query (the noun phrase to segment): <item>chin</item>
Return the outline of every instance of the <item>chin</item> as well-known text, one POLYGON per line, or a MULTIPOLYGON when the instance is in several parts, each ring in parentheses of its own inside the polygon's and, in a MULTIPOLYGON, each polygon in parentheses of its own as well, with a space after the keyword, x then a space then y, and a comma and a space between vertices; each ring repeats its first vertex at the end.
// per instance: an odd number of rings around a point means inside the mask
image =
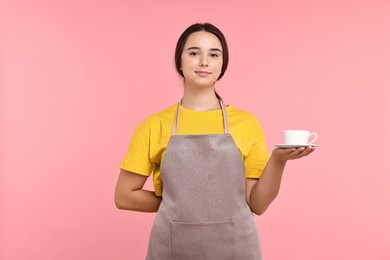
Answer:
POLYGON ((185 82, 187 81, 183 82, 186 84, 184 85, 190 85, 200 88, 204 88, 213 87, 215 85, 215 81, 201 81, 197 80, 195 81, 191 81, 185 82))
POLYGON ((197 83, 194 85, 200 88, 207 88, 214 87, 215 84, 213 82, 211 83, 197 83))

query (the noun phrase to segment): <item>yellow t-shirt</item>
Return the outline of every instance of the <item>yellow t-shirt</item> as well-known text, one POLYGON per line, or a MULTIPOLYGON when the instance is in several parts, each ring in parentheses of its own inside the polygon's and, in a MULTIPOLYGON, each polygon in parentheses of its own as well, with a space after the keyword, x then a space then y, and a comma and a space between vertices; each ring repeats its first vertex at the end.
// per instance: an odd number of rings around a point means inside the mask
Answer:
MULTIPOLYGON (((149 177, 153 171, 153 180, 156 196, 162 196, 162 183, 160 175, 160 168, 172 131, 177 104, 168 108, 149 117, 138 126, 132 138, 126 154, 120 166, 121 169, 136 173, 142 175, 149 177)), ((264 169, 269 157, 263 132, 260 124, 256 117, 252 114, 238 109, 228 104, 226 108, 230 130, 232 136, 242 157, 244 163, 246 174, 246 178, 259 178, 264 169)), ((221 109, 208 111, 196 111, 180 106, 178 121, 178 135, 191 134, 224 134, 223 119, 223 115, 221 109)))

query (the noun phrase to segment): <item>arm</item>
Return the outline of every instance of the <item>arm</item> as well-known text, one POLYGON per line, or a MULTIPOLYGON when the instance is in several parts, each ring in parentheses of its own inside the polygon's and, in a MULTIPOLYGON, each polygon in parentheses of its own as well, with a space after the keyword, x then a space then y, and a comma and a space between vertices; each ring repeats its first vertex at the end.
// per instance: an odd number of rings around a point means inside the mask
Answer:
POLYGON ((144 212, 156 212, 158 209, 161 202, 161 198, 155 195, 153 191, 144 190, 142 189, 147 179, 147 177, 129 171, 121 170, 117 183, 115 191, 115 203, 118 209, 126 210, 130 210, 144 212))
POLYGON ((301 147, 302 148, 279 149, 281 148, 274 149, 268 162, 264 170, 260 179, 246 179, 246 198, 247 202, 251 209, 255 214, 260 215, 265 212, 268 207, 271 203, 276 197, 279 191, 282 177, 284 169, 288 160, 292 160, 301 158, 308 155, 313 152, 316 148, 309 147, 305 148, 301 147))

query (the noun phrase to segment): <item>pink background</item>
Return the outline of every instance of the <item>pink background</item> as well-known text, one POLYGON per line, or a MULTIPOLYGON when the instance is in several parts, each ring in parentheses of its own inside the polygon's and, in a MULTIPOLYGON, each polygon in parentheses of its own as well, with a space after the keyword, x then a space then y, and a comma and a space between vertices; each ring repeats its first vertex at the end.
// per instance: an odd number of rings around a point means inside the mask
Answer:
POLYGON ((279 196, 264 215, 256 218, 261 236, 264 258, 269 260, 390 259, 390 169, 389 165, 390 129, 390 1, 365 0, 297 1, 222 1, 218 0, 182 1, 52 1, 2 0, 0 4, 0 203, 0 260, 77 259, 143 259, 154 214, 120 211, 115 208, 113 198, 119 167, 134 129, 145 117, 178 101, 182 93, 180 80, 173 68, 174 45, 181 32, 192 23, 209 21, 220 27, 228 39, 231 55, 231 62, 226 75, 217 87, 225 102, 254 113, 263 125, 270 152, 275 143, 282 142, 282 129, 303 128, 318 132, 319 149, 311 156, 288 164, 279 196))

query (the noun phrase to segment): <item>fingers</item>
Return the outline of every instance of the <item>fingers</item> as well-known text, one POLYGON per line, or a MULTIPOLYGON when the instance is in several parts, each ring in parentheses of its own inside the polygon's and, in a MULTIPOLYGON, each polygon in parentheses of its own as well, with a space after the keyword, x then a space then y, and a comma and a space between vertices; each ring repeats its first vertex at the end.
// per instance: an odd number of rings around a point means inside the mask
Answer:
POLYGON ((310 147, 288 148, 277 148, 273 150, 272 156, 276 158, 281 161, 283 161, 285 162, 289 160, 293 160, 301 158, 306 156, 310 154, 316 150, 314 149, 316 148, 308 146, 310 147))
POLYGON ((302 149, 300 153, 298 154, 299 158, 306 156, 312 153, 313 151, 314 153, 315 148, 313 147, 307 147, 303 149, 302 149))
POLYGON ((288 160, 298 159, 308 155, 315 151, 315 148, 311 147, 300 147, 298 148, 293 148, 285 149, 285 156, 286 156, 288 160))

